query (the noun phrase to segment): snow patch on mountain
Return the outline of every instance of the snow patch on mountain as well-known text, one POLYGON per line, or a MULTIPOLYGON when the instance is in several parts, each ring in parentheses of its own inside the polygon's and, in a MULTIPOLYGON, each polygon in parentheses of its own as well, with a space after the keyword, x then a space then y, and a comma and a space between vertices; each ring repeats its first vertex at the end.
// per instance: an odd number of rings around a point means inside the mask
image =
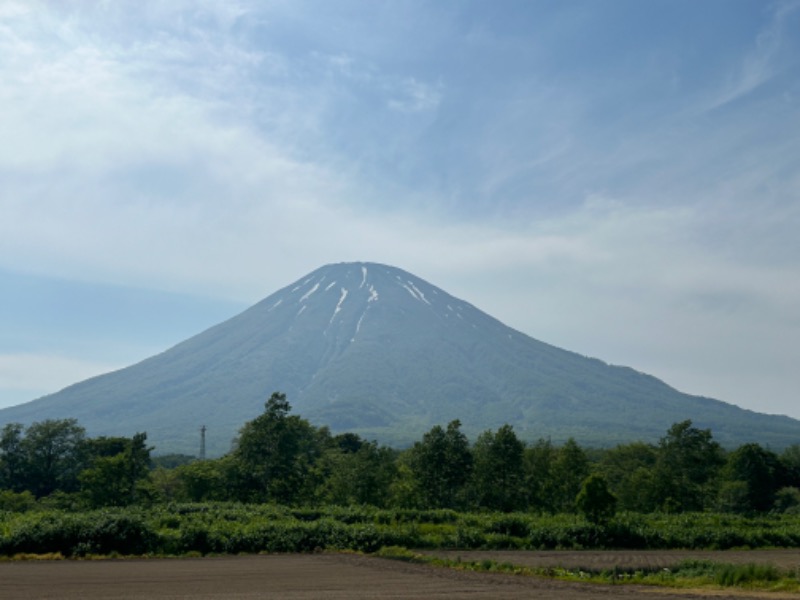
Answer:
POLYGON ((413 289, 406 284, 400 281, 400 285, 407 290, 412 297, 419 301, 423 301, 422 300, 413 289))
POLYGON ((300 298, 300 302, 304 302, 306 300, 314 293, 319 289, 320 284, 316 283, 313 287, 300 298))
POLYGON ((365 266, 361 266, 362 278, 361 285, 360 283, 359 288, 363 288, 365 284, 367 276, 367 269, 365 266))
POLYGON ((300 283, 291 290, 291 292, 294 292, 298 290, 304 286, 310 281, 313 279, 313 275, 312 277, 309 277, 302 282, 300 283))
POLYGON ((340 312, 342 305, 348 294, 348 290, 344 288, 341 288, 341 294, 338 302, 336 306, 333 314, 328 324, 331 324, 336 316, 338 312, 340 312))
POLYGON ((358 321, 356 327, 356 329, 350 341, 354 343, 356 337, 360 330, 362 322, 368 310, 368 309, 363 312, 358 321))
POLYGON ((409 281, 407 282, 416 293, 422 301, 429 305, 431 304, 425 297, 425 295, 415 286, 413 282, 409 281))

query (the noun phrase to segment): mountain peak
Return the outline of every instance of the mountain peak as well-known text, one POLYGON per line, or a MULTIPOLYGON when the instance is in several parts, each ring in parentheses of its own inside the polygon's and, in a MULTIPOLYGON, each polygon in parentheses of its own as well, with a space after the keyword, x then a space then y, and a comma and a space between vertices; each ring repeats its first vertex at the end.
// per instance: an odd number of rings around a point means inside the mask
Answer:
POLYGON ((605 445, 635 440, 655 441, 673 423, 691 418, 698 427, 711 427, 718 440, 731 445, 753 440, 780 448, 800 439, 800 421, 754 413, 718 401, 682 394, 653 377, 554 347, 509 328, 472 305, 399 268, 367 262, 325 265, 274 293, 247 310, 151 358, 121 370, 84 381, 39 400, 0 411, 0 424, 74 417, 93 435, 127 435, 144 430, 159 452, 196 452, 200 426, 206 425, 209 453, 225 453, 241 425, 262 413, 264 400, 274 391, 285 391, 296 412, 318 424, 398 445, 412 443, 433 425, 459 418, 468 436, 509 422, 525 440, 547 437, 557 441, 572 437, 584 444, 605 445))
POLYGON ((477 311, 474 307, 448 294, 418 277, 401 269, 381 264, 360 262, 331 264, 320 268, 261 301, 254 309, 266 317, 265 313, 280 319, 295 319, 290 327, 313 327, 326 336, 333 331, 352 342, 364 336, 361 327, 368 327, 373 318, 392 318, 397 322, 421 317, 463 321, 469 314, 477 311))

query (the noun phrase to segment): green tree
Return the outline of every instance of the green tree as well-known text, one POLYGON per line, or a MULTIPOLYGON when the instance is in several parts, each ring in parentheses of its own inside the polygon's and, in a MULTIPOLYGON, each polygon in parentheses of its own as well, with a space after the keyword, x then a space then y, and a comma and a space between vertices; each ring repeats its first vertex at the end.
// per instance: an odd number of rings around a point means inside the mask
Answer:
POLYGON ((154 497, 158 502, 175 502, 182 501, 186 499, 183 495, 183 486, 178 473, 178 468, 168 468, 161 466, 157 466, 150 472, 149 479, 152 485, 154 497))
POLYGON ((79 478, 81 489, 81 493, 88 505, 92 507, 115 506, 125 506, 131 502, 131 487, 128 477, 128 467, 126 463, 124 453, 111 456, 103 456, 96 458, 93 462, 92 467, 81 472, 79 478))
POLYGON ((743 492, 735 505, 729 501, 727 508, 736 512, 767 511, 773 507, 776 493, 785 479, 782 465, 777 455, 755 443, 749 443, 741 446, 728 455, 726 464, 721 475, 725 483, 741 483, 743 492))
POLYGON ((242 427, 234 453, 240 479, 238 487, 244 499, 290 504, 305 494, 311 495, 309 489, 313 468, 323 449, 320 438, 325 436, 305 420, 295 415, 289 415, 291 408, 284 393, 274 392, 266 404, 264 413, 242 427))
POLYGON ((130 443, 130 438, 120 436, 120 437, 99 436, 95 438, 86 438, 84 441, 84 451, 87 459, 91 460, 100 457, 110 457, 115 456, 124 452, 130 443))
POLYGON ((409 509, 416 508, 424 508, 424 504, 418 484, 413 472, 409 464, 410 449, 399 454, 394 461, 395 471, 393 479, 390 484, 389 489, 389 498, 388 505, 393 508, 409 509))
POLYGON ((625 511, 648 512, 656 509, 659 503, 653 488, 653 471, 657 458, 657 451, 654 446, 641 442, 627 443, 605 451, 597 466, 597 471, 607 480, 610 491, 618 498, 618 508, 625 511))
POLYGON ((93 456, 89 467, 79 474, 81 493, 88 504, 95 507, 106 506, 124 506, 137 502, 142 482, 149 474, 151 448, 146 447, 146 433, 137 433, 131 438, 101 438, 86 440, 85 447, 93 456))
POLYGON ((554 476, 553 467, 557 454, 557 450, 549 440, 540 439, 533 445, 524 449, 524 456, 525 488, 527 496, 527 504, 536 510, 547 512, 555 512, 556 494, 557 483, 554 476))
POLYGON ((508 512, 522 508, 524 504, 524 471, 523 467, 524 445, 517 437, 510 425, 506 424, 495 433, 489 430, 480 435, 474 446, 474 464, 473 487, 477 503, 480 507, 508 512))
POLYGON ((24 427, 18 423, 9 423, 3 427, 0 437, 0 489, 6 489, 15 492, 22 492, 27 490, 26 469, 26 462, 24 450, 22 444, 24 427))
POLYGON ((606 481, 601 475, 593 474, 584 480, 580 491, 577 495, 575 502, 578 511, 582 514, 591 522, 595 524, 605 524, 613 517, 616 511, 617 498, 610 492, 606 481))
POLYGON ((460 430, 461 421, 455 420, 449 423, 445 431, 439 424, 425 433, 422 440, 414 445, 410 453, 409 464, 416 480, 425 508, 457 508, 463 504, 465 487, 472 471, 473 459, 467 438, 460 430))
MULTIPOLYGON (((177 495, 180 499, 194 502, 213 501, 220 501, 229 499, 232 495, 230 476, 232 458, 227 456, 218 459, 206 460, 197 460, 191 463, 177 467, 175 471, 180 483, 180 491, 177 495)), ((161 476, 160 482, 163 487, 169 480, 161 476)))
POLYGON ((780 457, 781 465, 782 463, 785 478, 784 485, 793 487, 800 488, 800 444, 794 444, 784 450, 780 457))
POLYGON ((750 512, 748 497, 748 486, 744 481, 732 480, 721 480, 718 490, 715 511, 725 513, 743 513, 750 512))
POLYGON ((342 452, 351 454, 359 451, 366 442, 358 435, 350 432, 346 432, 333 437, 332 441, 334 446, 342 452))
POLYGON ((151 457, 151 468, 155 469, 160 468, 168 470, 174 469, 178 467, 192 463, 196 461, 197 457, 191 455, 179 453, 171 453, 151 457))
POLYGON ((48 495, 57 490, 68 492, 77 491, 79 486, 78 475, 84 469, 86 457, 84 444, 85 431, 74 418, 61 420, 47 420, 32 424, 27 430, 20 446, 24 456, 28 489, 38 498, 48 495))
POLYGON ((128 468, 128 478, 132 485, 131 490, 131 498, 132 502, 136 502, 139 489, 137 484, 145 479, 149 473, 152 465, 150 455, 153 448, 146 445, 147 435, 143 432, 138 432, 132 437, 124 453, 128 468))
MULTIPOLYGON (((321 486, 319 495, 324 502, 339 505, 368 505, 386 507, 390 497, 390 489, 395 473, 394 452, 387 448, 380 447, 374 442, 362 441, 358 444, 336 445, 325 452, 322 462, 326 476, 321 486)), ((352 438, 347 439, 352 443, 352 438)))
POLYGON ((572 512, 576 511, 575 500, 580 491, 583 482, 589 474, 589 462, 585 452, 571 437, 557 452, 552 467, 552 476, 554 483, 553 508, 558 512, 572 512))
POLYGON ((725 460, 721 447, 713 438, 709 429, 700 429, 693 427, 691 419, 672 425, 665 436, 659 441, 657 461, 654 470, 654 491, 657 498, 661 499, 661 508, 670 511, 699 511, 712 504, 716 497, 715 481, 725 460))

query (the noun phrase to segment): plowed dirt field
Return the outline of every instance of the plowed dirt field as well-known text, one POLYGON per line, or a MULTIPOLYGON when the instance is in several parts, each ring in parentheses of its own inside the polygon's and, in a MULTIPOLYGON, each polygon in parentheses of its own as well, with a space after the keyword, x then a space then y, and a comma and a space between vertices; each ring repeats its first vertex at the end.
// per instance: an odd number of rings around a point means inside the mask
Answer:
MULTIPOLYGON (((712 596, 716 598, 800 598, 796 595, 721 592, 717 593, 676 592, 654 588, 568 583, 530 577, 464 572, 411 564, 365 556, 341 554, 275 555, 186 559, 141 559, 90 561, 40 561, 0 563, 0 596, 3 600, 186 599, 412 599, 463 598, 471 600, 541 598, 560 600, 588 600, 606 598, 686 599, 712 596)), ((548 553, 526 552, 504 553, 461 553, 462 560, 490 558, 520 564, 544 564, 536 561, 557 558, 555 564, 608 564, 629 565, 646 554, 648 564, 667 565, 688 555, 726 560, 732 553, 724 553, 724 559, 704 553, 630 553, 640 557, 635 560, 625 553, 548 553)), ((739 553, 742 562, 771 562, 785 566, 800 565, 800 552, 749 552, 739 553)))

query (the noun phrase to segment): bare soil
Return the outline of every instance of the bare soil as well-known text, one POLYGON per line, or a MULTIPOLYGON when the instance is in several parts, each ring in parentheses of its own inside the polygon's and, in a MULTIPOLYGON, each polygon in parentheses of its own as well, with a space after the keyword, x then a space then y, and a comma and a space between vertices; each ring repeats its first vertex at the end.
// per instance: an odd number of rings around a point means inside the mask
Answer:
MULTIPOLYGON (((317 554, 313 555, 274 555, 185 559, 136 559, 89 561, 37 561, 0 563, 0 599, 12 600, 170 599, 371 599, 375 598, 410 599, 465 598, 471 600, 541 598, 560 600, 594 600, 609 598, 687 599, 712 596, 716 598, 800 598, 794 595, 722 592, 718 593, 673 591, 655 588, 582 584, 519 576, 465 572, 350 554, 317 554)), ((542 564, 529 561, 552 559, 557 553, 557 564, 565 565, 574 560, 584 565, 586 560, 604 564, 617 561, 628 564, 633 560, 624 553, 560 552, 462 553, 463 560, 487 558, 519 564, 542 564)), ((788 566, 800 564, 798 553, 749 552, 747 562, 765 561, 788 566)), ((680 553, 636 552, 640 559, 666 565, 679 558, 680 553)))

